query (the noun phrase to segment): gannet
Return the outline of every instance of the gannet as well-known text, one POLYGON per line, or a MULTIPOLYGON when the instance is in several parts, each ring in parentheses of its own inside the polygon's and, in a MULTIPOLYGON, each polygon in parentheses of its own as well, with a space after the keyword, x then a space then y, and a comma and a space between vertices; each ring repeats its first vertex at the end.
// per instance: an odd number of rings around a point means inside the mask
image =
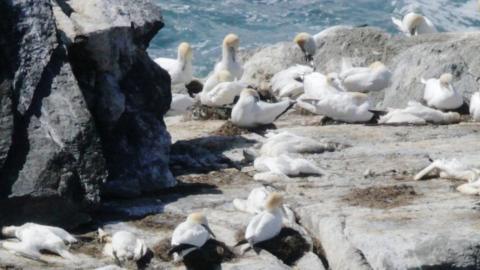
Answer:
POLYGON ((265 210, 258 214, 253 217, 249 223, 246 229, 245 234, 245 240, 240 241, 236 246, 246 243, 248 243, 253 249, 255 244, 268 240, 277 236, 280 232, 282 228, 283 224, 283 216, 282 212, 283 196, 278 193, 274 192, 268 196, 265 205, 265 210))
POLYGON ((423 34, 434 33, 438 32, 432 22, 427 18, 417 13, 411 12, 404 16, 402 21, 393 17, 392 16, 392 21, 398 28, 402 32, 406 35, 411 36, 423 34))
POLYGON ((194 250, 202 247, 211 237, 211 236, 216 237, 215 236, 209 227, 207 219, 203 213, 193 213, 188 216, 186 220, 178 225, 175 229, 172 235, 171 244, 172 248, 169 252, 170 255, 176 253, 179 258, 182 258, 190 252, 194 250))
POLYGON ((336 77, 330 74, 325 77, 318 73, 313 73, 305 77, 305 94, 299 97, 297 100, 299 106, 313 113, 323 115, 339 121, 350 122, 366 122, 372 119, 373 113, 369 111, 371 106, 367 95, 356 92, 344 92, 336 77))
POLYGON ((274 95, 280 98, 284 97, 295 98, 304 93, 304 87, 303 80, 304 76, 313 72, 313 68, 308 66, 300 65, 295 65, 279 72, 274 75, 271 80, 271 87, 273 91, 274 95))
POLYGON ((195 103, 196 102, 195 98, 188 96, 190 95, 173 93, 172 96, 172 101, 170 106, 170 110, 168 112, 169 115, 177 115, 186 113, 195 103))
POLYGON ((425 84, 424 96, 423 97, 426 102, 428 106, 443 110, 452 110, 457 109, 463 105, 463 98, 456 90, 451 83, 453 78, 453 74, 446 73, 441 75, 439 79, 434 78, 426 80, 422 78, 421 82, 425 84))
POLYGON ((98 233, 101 243, 106 243, 103 252, 106 255, 111 257, 115 259, 116 263, 121 266, 124 262, 129 261, 138 261, 144 257, 147 253, 148 249, 143 240, 138 238, 135 234, 127 231, 118 231, 113 234, 113 236, 109 235, 99 228, 98 233))
POLYGON ((247 200, 239 199, 234 199, 233 204, 236 209, 240 211, 247 212, 253 214, 257 214, 265 210, 264 206, 268 197, 273 191, 273 189, 268 187, 263 186, 259 187, 253 189, 249 194, 247 200))
POLYGON ((379 123, 384 124, 425 124, 426 122, 438 124, 446 124, 455 123, 460 121, 460 114, 453 112, 442 112, 442 111, 427 107, 416 101, 409 101, 407 107, 403 109, 388 109, 388 113, 379 119, 379 123))
POLYGON ((317 99, 321 98, 327 95, 334 94, 341 92, 345 92, 346 91, 341 84, 337 73, 330 73, 326 76, 318 72, 314 72, 309 74, 304 77, 304 94, 299 97, 298 99, 312 98, 317 99))
POLYGON ((234 78, 240 80, 243 74, 243 66, 239 61, 236 54, 239 47, 240 41, 239 37, 234 34, 228 34, 224 39, 222 47, 222 58, 220 62, 215 65, 214 73, 223 70, 227 70, 232 74, 234 78))
POLYGON ((322 175, 323 171, 312 162, 308 160, 301 158, 293 158, 286 154, 282 154, 275 157, 261 156, 256 158, 254 162, 254 168, 258 173, 254 177, 255 180, 262 180, 271 181, 267 179, 273 179, 277 178, 284 179, 288 179, 288 176, 298 176, 302 174, 307 174, 322 175))
POLYGON ((480 92, 477 92, 473 94, 470 101, 470 105, 469 109, 470 113, 471 116, 474 121, 480 122, 480 92))
POLYGON ((457 187, 457 191, 467 195, 480 195, 480 177, 479 179, 473 182, 466 183, 461 185, 457 187))
POLYGON ((269 103, 261 101, 259 95, 255 90, 249 89, 244 89, 241 93, 238 101, 233 108, 231 114, 231 122, 239 127, 250 128, 273 123, 280 116, 293 106, 293 102, 289 100, 285 100, 277 103, 269 103))
POLYGON ((226 105, 233 104, 236 97, 238 97, 243 89, 248 85, 238 80, 233 81, 233 75, 227 70, 220 70, 213 74, 207 81, 200 95, 201 104, 214 107, 220 107, 226 105))
POLYGON ((178 47, 177 59, 163 58, 156 58, 155 61, 156 63, 168 72, 171 78, 171 85, 183 84, 187 84, 191 82, 193 78, 192 73, 192 60, 193 54, 190 44, 183 41, 178 47))
POLYGON ((310 138, 301 136, 286 131, 279 133, 275 133, 271 132, 266 134, 267 140, 265 141, 260 149, 260 155, 274 157, 278 156, 282 154, 297 153, 320 153, 326 151, 331 151, 335 150, 335 145, 331 143, 320 141, 315 140, 310 138))
POLYGON ((382 63, 377 61, 373 63, 368 67, 345 67, 339 75, 341 81, 344 88, 349 91, 354 92, 362 92, 379 91, 384 89, 390 85, 391 79, 391 73, 387 67, 382 63))
POLYGON ((313 65, 313 56, 315 55, 316 51, 316 44, 314 38, 309 34, 304 32, 296 35, 294 39, 294 43, 295 43, 299 46, 303 53, 305 57, 305 61, 311 65, 313 65))
POLYGON ((429 173, 435 170, 440 171, 440 178, 450 178, 469 181, 467 182, 472 183, 476 181, 480 178, 480 169, 474 168, 465 164, 461 162, 456 159, 440 159, 432 162, 431 164, 414 176, 414 180, 420 180, 426 176, 429 173))
POLYGON ((18 255, 38 261, 46 262, 46 260, 42 258, 40 251, 48 251, 59 255, 68 260, 77 261, 77 258, 69 252, 67 244, 75 243, 77 241, 74 237, 64 230, 60 228, 36 224, 34 223, 27 223, 21 226, 7 226, 2 228, 2 234, 7 237, 13 238, 17 238, 19 242, 6 241, 2 242, 2 247, 18 255))

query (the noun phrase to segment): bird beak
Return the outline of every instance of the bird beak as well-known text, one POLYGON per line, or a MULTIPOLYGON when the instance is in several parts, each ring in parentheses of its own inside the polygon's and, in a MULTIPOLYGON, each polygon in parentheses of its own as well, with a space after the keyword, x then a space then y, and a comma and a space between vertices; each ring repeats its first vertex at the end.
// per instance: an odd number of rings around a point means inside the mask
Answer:
POLYGON ((215 238, 217 237, 215 235, 209 227, 208 225, 202 225, 209 233, 210 234, 215 238))

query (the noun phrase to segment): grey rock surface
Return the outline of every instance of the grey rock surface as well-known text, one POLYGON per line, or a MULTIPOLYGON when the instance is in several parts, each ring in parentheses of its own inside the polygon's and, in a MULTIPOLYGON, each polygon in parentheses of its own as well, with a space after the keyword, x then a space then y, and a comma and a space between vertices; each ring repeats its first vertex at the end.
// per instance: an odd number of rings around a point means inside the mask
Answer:
POLYGON ((135 196, 173 186, 175 181, 168 168, 169 160, 170 137, 163 122, 163 116, 170 106, 170 77, 147 56, 146 49, 151 39, 163 25, 160 9, 149 1, 85 1, 43 0, 37 1, 13 0, 0 3, 0 100, 0 213, 0 225, 34 221, 71 227, 90 220, 87 213, 98 208, 102 196, 135 196))

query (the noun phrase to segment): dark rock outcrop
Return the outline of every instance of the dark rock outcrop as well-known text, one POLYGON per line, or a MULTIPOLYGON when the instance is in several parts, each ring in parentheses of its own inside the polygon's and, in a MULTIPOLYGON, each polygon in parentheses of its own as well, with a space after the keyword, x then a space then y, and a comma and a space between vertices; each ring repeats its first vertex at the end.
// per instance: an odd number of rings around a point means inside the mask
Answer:
POLYGON ((73 226, 86 220, 88 211, 98 206, 102 195, 135 196, 174 185, 175 181, 168 168, 170 137, 163 122, 163 115, 168 110, 171 99, 169 75, 150 60, 145 50, 151 39, 163 25, 160 9, 148 1, 124 1, 101 0, 94 1, 34 0, 12 0, 0 2, 0 224, 33 221, 73 226))

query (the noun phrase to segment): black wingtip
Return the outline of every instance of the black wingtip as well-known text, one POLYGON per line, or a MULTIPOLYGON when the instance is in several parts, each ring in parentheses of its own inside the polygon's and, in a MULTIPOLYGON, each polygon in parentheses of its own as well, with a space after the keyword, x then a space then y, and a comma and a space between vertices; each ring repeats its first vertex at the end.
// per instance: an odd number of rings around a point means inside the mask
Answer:
POLYGON ((276 120, 278 119, 283 115, 289 110, 296 104, 296 101, 291 101, 288 107, 281 113, 274 119, 276 120))
POLYGON ((234 247, 236 247, 247 243, 249 242, 245 239, 241 240, 234 245, 234 247))
POLYGON ((192 248, 196 248, 196 246, 188 244, 182 244, 174 246, 168 251, 168 255, 170 256, 174 253, 179 253, 184 250, 192 248))

